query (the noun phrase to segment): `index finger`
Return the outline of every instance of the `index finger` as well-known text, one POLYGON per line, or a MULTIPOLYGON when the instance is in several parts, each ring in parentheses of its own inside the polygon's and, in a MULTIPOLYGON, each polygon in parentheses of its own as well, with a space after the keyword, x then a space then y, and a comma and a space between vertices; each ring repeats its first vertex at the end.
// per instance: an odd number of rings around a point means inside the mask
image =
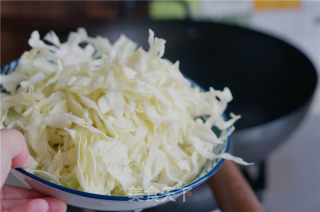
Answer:
POLYGON ((4 185, 1 190, 1 199, 4 200, 24 199, 37 198, 41 198, 46 196, 32 189, 28 189, 4 184, 4 185))
POLYGON ((10 168, 27 167, 29 164, 30 157, 29 154, 24 137, 20 131, 12 129, 1 129, 0 132, 1 157, 1 177, 0 181, 2 186, 10 170, 10 168))

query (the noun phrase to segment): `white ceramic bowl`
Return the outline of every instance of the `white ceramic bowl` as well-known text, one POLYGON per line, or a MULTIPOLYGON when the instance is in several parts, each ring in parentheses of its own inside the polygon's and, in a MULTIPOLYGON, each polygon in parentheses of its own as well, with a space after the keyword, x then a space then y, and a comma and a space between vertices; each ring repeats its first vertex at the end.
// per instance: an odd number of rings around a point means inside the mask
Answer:
MULTIPOLYGON (((174 200, 178 197, 186 194, 186 192, 194 188, 209 179, 219 168, 223 164, 223 159, 215 159, 217 160, 208 161, 200 174, 186 186, 163 193, 153 194, 154 195, 134 196, 111 196, 95 194, 72 189, 53 183, 30 173, 25 170, 20 168, 12 169, 12 174, 21 181, 29 185, 31 188, 49 196, 53 196, 58 198, 73 206, 97 210, 112 211, 134 210, 147 208, 166 203, 166 202, 174 200)), ((20 60, 17 59, 1 67, 1 74, 7 74, 15 70, 20 60)), ((230 136, 224 144, 216 146, 215 152, 228 152, 230 143, 230 136)))

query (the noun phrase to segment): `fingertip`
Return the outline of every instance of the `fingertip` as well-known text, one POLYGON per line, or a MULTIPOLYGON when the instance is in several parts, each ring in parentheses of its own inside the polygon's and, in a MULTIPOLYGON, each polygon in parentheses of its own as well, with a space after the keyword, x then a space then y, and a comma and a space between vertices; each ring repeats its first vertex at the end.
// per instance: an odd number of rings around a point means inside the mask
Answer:
POLYGON ((44 198, 47 202, 49 206, 49 208, 48 212, 66 212, 67 208, 67 207, 66 203, 56 198, 51 197, 48 197, 44 198))
POLYGON ((29 204, 29 210, 24 210, 30 212, 32 211, 33 212, 47 212, 49 209, 49 204, 43 199, 33 199, 28 202, 29 204))
POLYGON ((24 137, 24 136, 19 130, 15 129, 1 129, 1 134, 2 136, 0 137, 6 138, 8 134, 9 136, 15 140, 25 140, 24 137))
POLYGON ((14 158, 13 158, 11 167, 14 168, 27 168, 29 167, 31 163, 31 159, 27 148, 25 148, 14 158))
POLYGON ((22 133, 19 131, 15 129, 1 129, 1 144, 11 157, 12 162, 11 167, 13 168, 17 168, 21 167, 26 168, 30 165, 31 161, 25 139, 22 133))

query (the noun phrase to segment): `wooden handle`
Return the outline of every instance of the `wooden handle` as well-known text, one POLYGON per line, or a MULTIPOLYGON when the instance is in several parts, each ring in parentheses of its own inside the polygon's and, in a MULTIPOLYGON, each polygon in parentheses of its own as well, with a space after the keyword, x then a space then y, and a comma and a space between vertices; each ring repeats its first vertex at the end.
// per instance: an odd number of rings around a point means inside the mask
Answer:
POLYGON ((218 205, 223 212, 263 212, 264 210, 261 205, 251 188, 242 174, 239 168, 231 161, 225 160, 222 166, 214 176, 209 179, 209 183, 214 193, 218 205))

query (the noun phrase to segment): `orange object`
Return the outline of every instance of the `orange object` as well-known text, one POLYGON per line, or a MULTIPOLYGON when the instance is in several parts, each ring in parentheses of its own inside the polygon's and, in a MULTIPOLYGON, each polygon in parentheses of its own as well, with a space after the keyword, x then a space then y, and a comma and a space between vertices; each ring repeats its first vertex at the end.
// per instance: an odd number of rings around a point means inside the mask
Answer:
POLYGON ((296 8, 300 7, 301 3, 301 1, 299 0, 255 0, 254 3, 254 9, 257 10, 275 9, 283 9, 292 8, 296 8))

